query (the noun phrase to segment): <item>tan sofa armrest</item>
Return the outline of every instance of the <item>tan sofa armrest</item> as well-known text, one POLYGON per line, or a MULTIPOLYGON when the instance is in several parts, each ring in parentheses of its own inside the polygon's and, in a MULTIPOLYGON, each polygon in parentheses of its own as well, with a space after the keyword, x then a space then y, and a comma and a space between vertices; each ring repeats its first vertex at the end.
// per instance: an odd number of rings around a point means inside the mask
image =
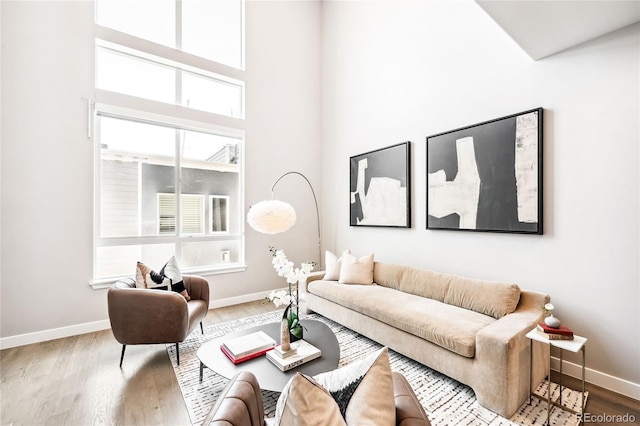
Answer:
POLYGON ((392 372, 396 412, 396 426, 430 426, 429 420, 423 408, 413 390, 404 375, 398 372, 392 372))
POLYGON ((482 351, 485 346, 490 350, 497 344, 509 345, 510 340, 519 336, 523 336, 533 328, 537 322, 542 321, 543 315, 542 306, 550 300, 550 296, 538 292, 522 290, 520 300, 515 311, 504 316, 488 326, 479 331, 477 337, 478 351, 482 351))
POLYGON ((316 280, 320 280, 324 277, 325 273, 325 271, 315 271, 317 272, 313 272, 305 279, 300 281, 299 284, 299 290, 302 294, 307 292, 307 288, 309 283, 316 280))
POLYGON ((313 281, 320 280, 324 277, 326 271, 317 271, 312 273, 305 279, 300 281, 298 290, 300 303, 299 309, 301 314, 310 314, 311 312, 308 308, 306 302, 306 296, 308 292, 308 284, 313 281))
MULTIPOLYGON (((528 391, 530 343, 525 336, 543 317, 542 306, 549 301, 549 296, 542 293, 530 291, 522 291, 519 304, 515 311, 501 318, 479 331, 476 337, 476 359, 486 371, 483 376, 487 378, 482 384, 481 388, 475 389, 477 396, 482 395, 483 401, 479 400, 480 404, 495 411, 502 411, 505 415, 509 416, 517 410, 528 391), (507 389, 511 389, 512 394, 508 394, 507 389), (507 401, 507 407, 503 407, 507 401)), ((534 381, 541 379, 547 359, 544 354, 537 350, 534 359, 534 381)))

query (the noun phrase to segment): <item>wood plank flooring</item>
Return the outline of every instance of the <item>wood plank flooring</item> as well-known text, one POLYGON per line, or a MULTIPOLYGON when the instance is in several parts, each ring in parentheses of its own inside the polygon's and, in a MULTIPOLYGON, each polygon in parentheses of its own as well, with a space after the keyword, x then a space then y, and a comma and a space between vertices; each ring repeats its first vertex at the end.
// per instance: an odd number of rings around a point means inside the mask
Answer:
MULTIPOLYGON (((128 346, 122 369, 118 366, 121 346, 114 338, 110 329, 36 344, 2 350, 0 354, 0 425, 188 425, 189 418, 164 345, 128 346)), ((590 393, 586 410, 593 416, 608 416, 630 414, 640 423, 640 402, 588 384, 587 389, 590 393)), ((272 310, 273 305, 258 301, 210 310, 205 320, 204 326, 272 310)), ((578 389, 579 385, 576 379, 565 376, 563 380, 568 386, 578 389)), ((596 425, 614 424, 604 421, 590 423, 596 425)))

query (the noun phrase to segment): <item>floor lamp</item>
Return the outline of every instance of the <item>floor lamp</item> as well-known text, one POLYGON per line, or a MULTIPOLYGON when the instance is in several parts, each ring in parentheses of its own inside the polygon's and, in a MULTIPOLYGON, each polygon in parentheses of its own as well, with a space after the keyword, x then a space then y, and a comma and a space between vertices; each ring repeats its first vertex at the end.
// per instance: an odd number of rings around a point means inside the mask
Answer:
POLYGON ((316 195, 312 185, 305 175, 296 171, 290 171, 280 176, 272 186, 271 191, 272 199, 263 201, 251 206, 247 216, 247 221, 252 228, 259 232, 267 234, 276 234, 288 231, 295 223, 296 219, 296 213, 292 206, 288 203, 278 200, 273 199, 275 187, 283 177, 294 174, 302 177, 308 184, 313 196, 315 205, 317 221, 317 229, 319 261, 318 265, 322 265, 322 256, 321 247, 319 210, 316 195))

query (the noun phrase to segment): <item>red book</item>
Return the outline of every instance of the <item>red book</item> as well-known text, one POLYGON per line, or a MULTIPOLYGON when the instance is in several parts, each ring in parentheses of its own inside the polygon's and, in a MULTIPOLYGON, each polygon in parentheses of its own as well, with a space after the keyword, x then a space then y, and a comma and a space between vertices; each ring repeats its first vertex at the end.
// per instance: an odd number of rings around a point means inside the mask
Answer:
POLYGON ((545 333, 550 334, 554 334, 566 336, 573 336, 573 331, 567 327, 563 325, 562 324, 559 328, 555 328, 551 327, 544 323, 539 323, 538 325, 539 329, 545 333))
POLYGON ((236 359, 227 351, 225 347, 221 345, 220 348, 223 353, 229 358, 233 364, 238 364, 260 356, 273 349, 273 347, 242 357, 236 359))

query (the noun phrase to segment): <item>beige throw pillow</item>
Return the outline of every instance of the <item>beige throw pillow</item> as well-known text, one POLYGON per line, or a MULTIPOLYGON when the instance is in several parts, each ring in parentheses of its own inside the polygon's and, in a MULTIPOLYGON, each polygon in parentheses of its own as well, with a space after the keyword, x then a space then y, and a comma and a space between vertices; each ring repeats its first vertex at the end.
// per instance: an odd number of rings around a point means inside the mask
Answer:
POLYGON ((342 256, 339 281, 340 283, 351 284, 363 284, 368 285, 373 284, 374 253, 358 258, 357 258, 350 253, 345 251, 342 256))
POLYGON ((326 389, 325 389, 312 378, 297 372, 289 381, 283 390, 277 403, 275 421, 275 425, 290 426, 322 426, 331 425, 339 426, 346 425, 336 402, 326 389))
MULTIPOLYGON (((388 354, 388 349, 384 347, 362 359, 335 370, 315 376, 316 381, 326 389, 334 398, 347 425, 396 426, 396 413, 393 383, 388 354)), ((335 423, 327 422, 327 425, 335 423)))
MULTIPOLYGON (((325 274, 322 280, 333 281, 338 281, 340 276, 342 257, 338 258, 336 254, 326 249, 325 256, 325 274)), ((350 252, 348 249, 346 252, 350 252)))

